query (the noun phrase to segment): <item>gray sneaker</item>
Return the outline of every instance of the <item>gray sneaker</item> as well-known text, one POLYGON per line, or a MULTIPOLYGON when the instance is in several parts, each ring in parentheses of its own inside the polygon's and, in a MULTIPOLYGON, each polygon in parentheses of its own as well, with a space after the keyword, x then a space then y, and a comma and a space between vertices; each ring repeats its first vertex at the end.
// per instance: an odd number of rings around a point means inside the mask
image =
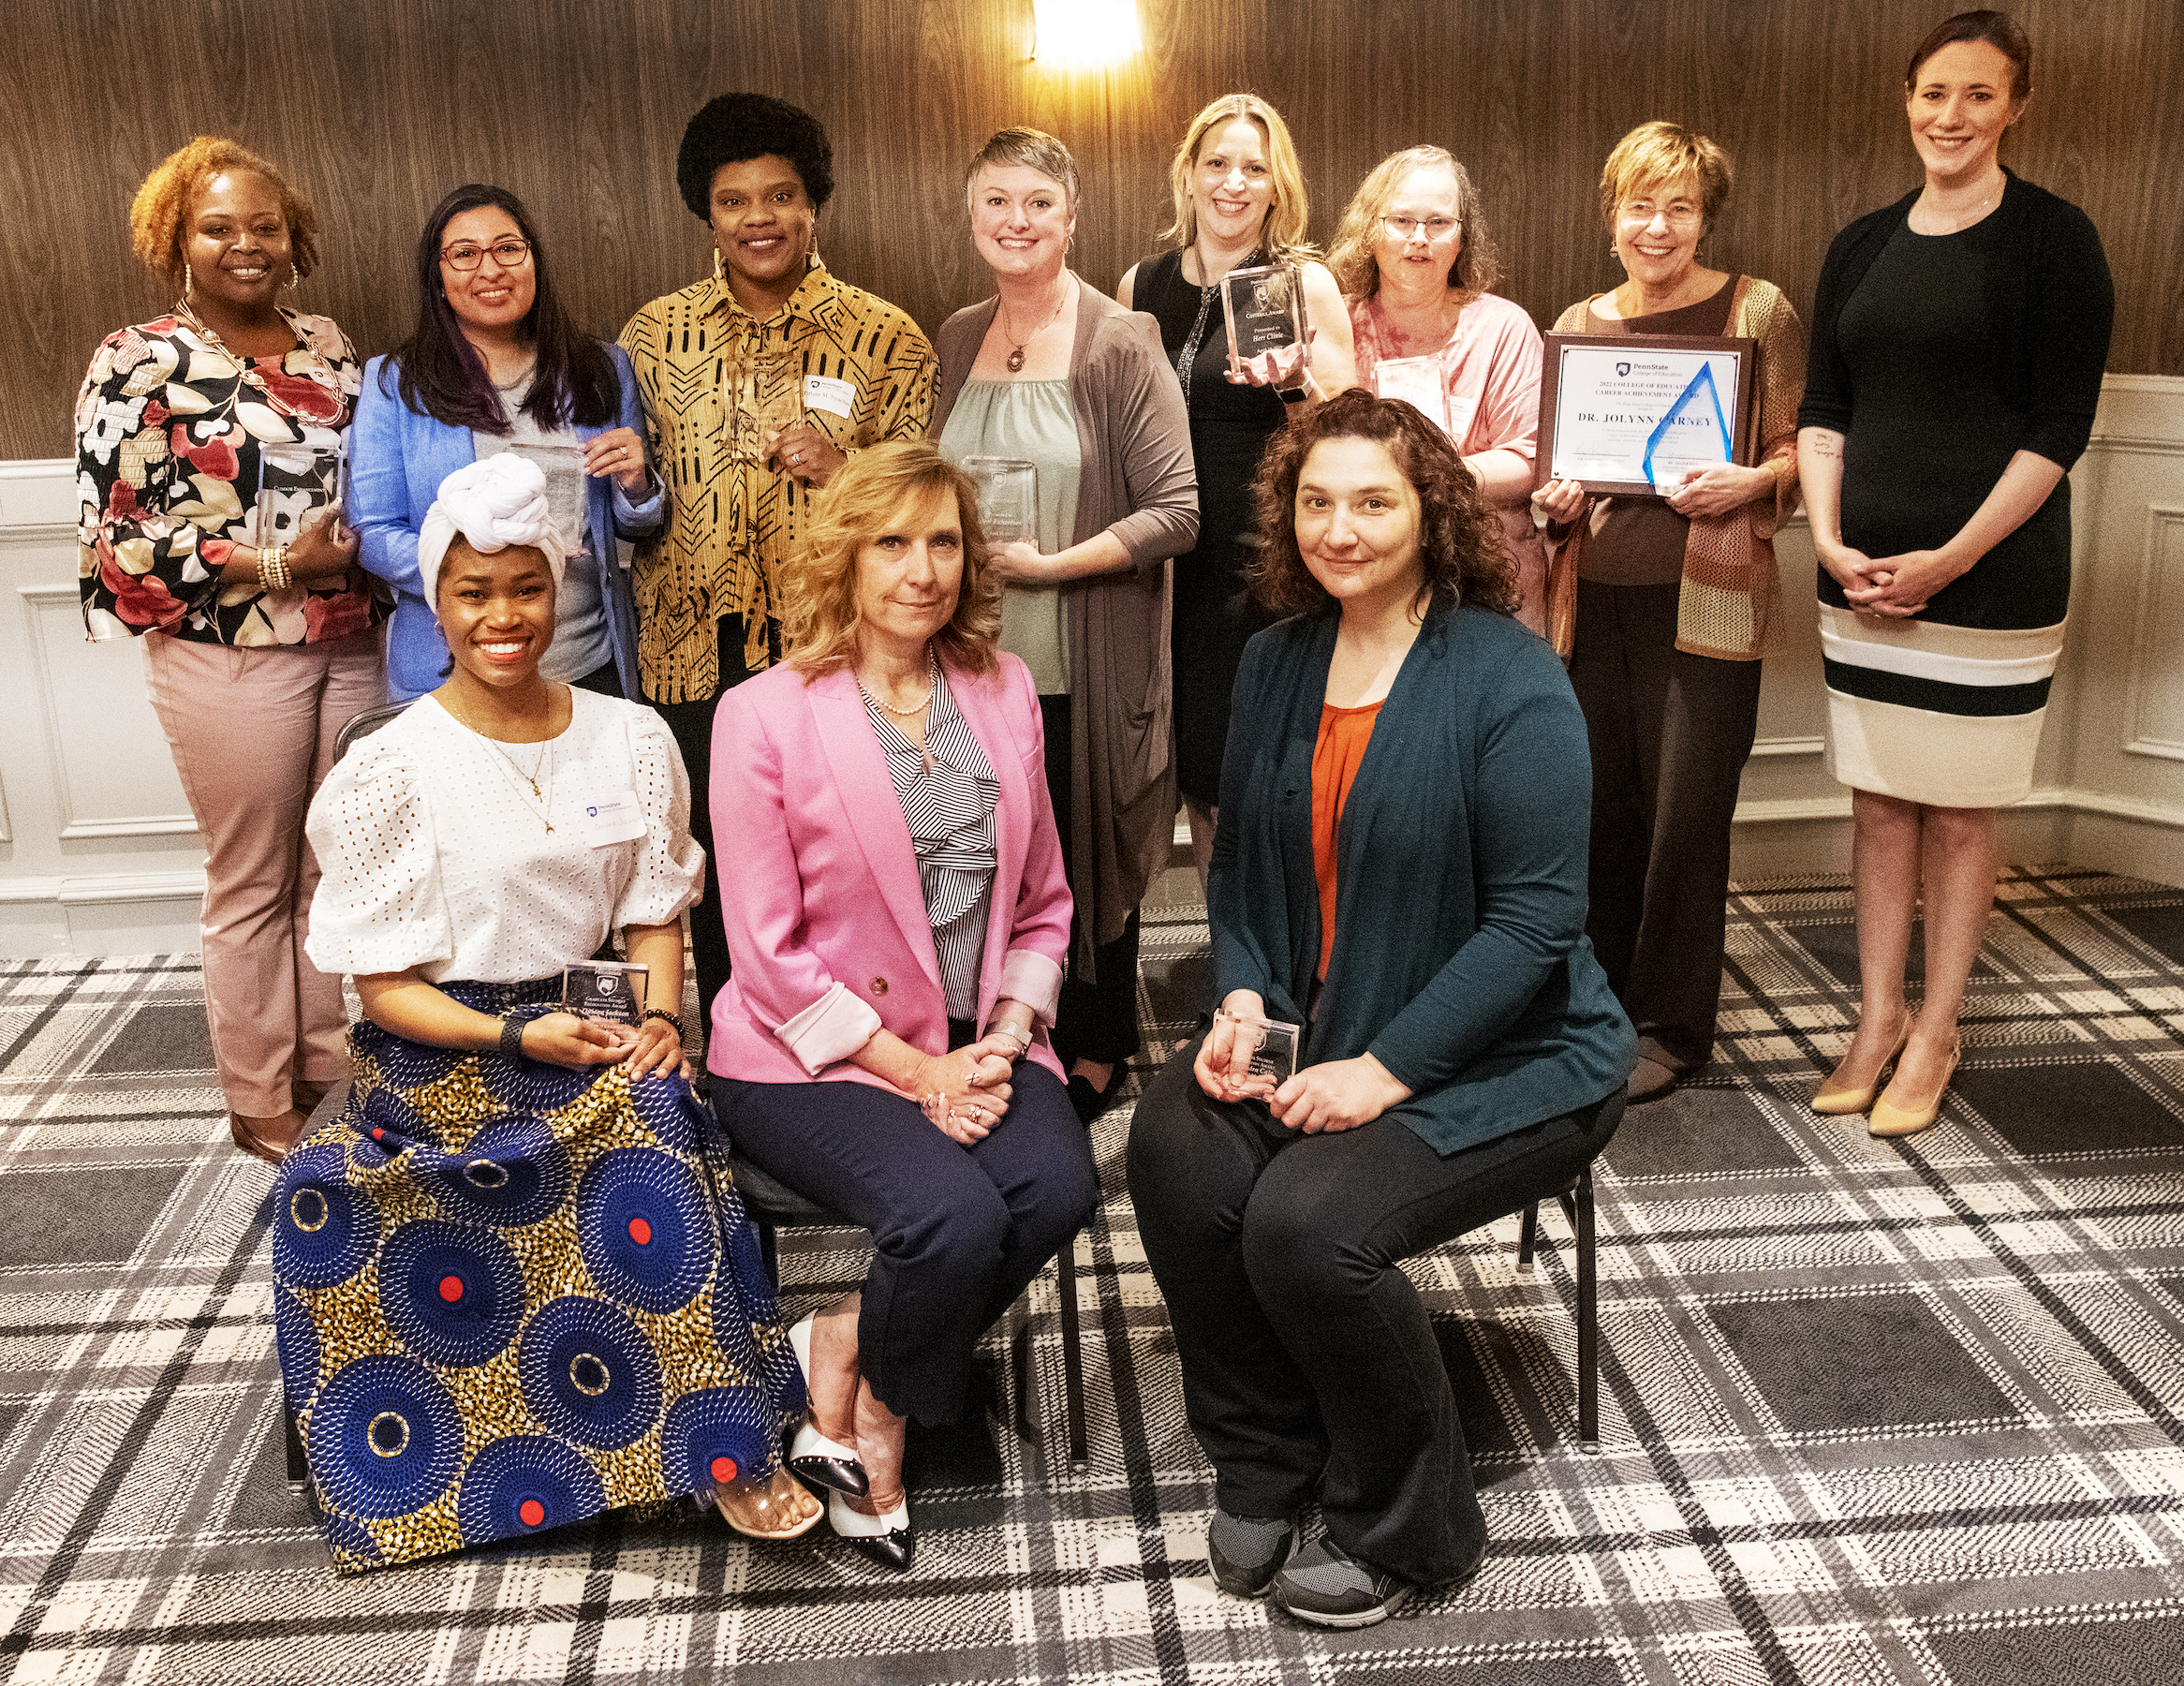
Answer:
POLYGON ((1236 1516, 1216 1508, 1208 1529, 1208 1557, 1215 1583, 1222 1590, 1242 1598, 1261 1598, 1295 1548, 1299 1534, 1293 1518, 1258 1518, 1236 1516))
POLYGON ((1348 1555, 1333 1540, 1323 1536, 1306 1546, 1271 1578, 1274 1601, 1292 1617, 1328 1628, 1351 1629, 1376 1624, 1395 1613, 1415 1590, 1410 1583, 1348 1555))

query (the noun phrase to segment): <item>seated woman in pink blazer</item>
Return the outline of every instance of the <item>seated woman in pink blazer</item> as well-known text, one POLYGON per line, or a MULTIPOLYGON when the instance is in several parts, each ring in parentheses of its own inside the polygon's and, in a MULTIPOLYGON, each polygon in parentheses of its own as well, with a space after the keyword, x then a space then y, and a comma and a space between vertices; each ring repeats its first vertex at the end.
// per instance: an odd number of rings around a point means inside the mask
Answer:
POLYGON ((1050 1043, 1072 909, 1045 780, 1040 703, 1027 668, 997 648, 1000 597, 969 480, 925 443, 887 443, 858 454, 835 474, 784 578, 787 662, 723 694, 713 737, 711 800, 733 975, 714 1002, 708 1060, 718 1117, 739 1152, 793 1189, 872 1230, 877 1250, 863 1286, 793 1331, 812 1409, 791 1449, 791 1468, 829 1492, 833 1527, 875 1561, 907 1569, 915 1545, 900 1472, 907 1418, 946 1423, 960 1412, 976 1339, 1078 1229, 1098 1195, 1092 1157, 1050 1043))

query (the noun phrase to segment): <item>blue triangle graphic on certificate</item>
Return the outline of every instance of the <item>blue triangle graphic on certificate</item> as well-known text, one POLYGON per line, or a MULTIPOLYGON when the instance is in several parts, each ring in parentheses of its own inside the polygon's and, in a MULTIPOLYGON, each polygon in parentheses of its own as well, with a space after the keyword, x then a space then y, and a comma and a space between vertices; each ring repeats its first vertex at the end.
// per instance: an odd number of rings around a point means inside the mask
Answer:
POLYGON ((1703 387, 1711 405, 1720 442, 1721 460, 1728 461, 1732 456, 1726 421, 1709 359, 1702 363, 1682 392, 1657 424, 1648 438, 1644 458, 1644 466, 1648 482, 1658 487, 1660 483, 1653 466, 1656 450, 1678 418, 1694 400, 1703 387))

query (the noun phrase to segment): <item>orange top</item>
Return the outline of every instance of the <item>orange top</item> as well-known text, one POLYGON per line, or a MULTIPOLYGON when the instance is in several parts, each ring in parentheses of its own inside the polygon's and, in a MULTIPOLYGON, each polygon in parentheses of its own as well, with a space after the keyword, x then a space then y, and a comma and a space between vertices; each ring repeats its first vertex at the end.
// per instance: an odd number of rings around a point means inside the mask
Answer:
POLYGON ((1336 847, 1341 814, 1384 701, 1348 709, 1323 704, 1312 762, 1312 841, 1319 894, 1321 930, 1317 977, 1324 981, 1334 944, 1336 903, 1336 847))

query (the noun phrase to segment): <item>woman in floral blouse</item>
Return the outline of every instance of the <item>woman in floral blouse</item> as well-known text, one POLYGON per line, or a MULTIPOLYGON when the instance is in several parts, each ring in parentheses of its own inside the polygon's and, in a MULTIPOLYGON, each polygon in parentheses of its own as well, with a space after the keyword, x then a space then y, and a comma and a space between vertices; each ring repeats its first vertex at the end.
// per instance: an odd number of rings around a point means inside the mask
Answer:
POLYGON ((318 874, 302 823, 344 722, 384 700, 379 628, 388 611, 356 566, 357 540, 329 505, 359 382, 358 357, 335 323, 278 303, 315 266, 315 214, 268 163, 229 140, 200 137, 161 162, 138 191, 129 215, 135 253, 179 295, 172 312, 111 334, 96 350, 77 404, 80 570, 86 629, 93 640, 142 637, 148 688, 208 852, 202 930, 204 980, 214 1051, 236 1146, 277 1164, 328 1083, 347 1072, 341 981, 314 969, 304 954, 305 918, 318 874))

